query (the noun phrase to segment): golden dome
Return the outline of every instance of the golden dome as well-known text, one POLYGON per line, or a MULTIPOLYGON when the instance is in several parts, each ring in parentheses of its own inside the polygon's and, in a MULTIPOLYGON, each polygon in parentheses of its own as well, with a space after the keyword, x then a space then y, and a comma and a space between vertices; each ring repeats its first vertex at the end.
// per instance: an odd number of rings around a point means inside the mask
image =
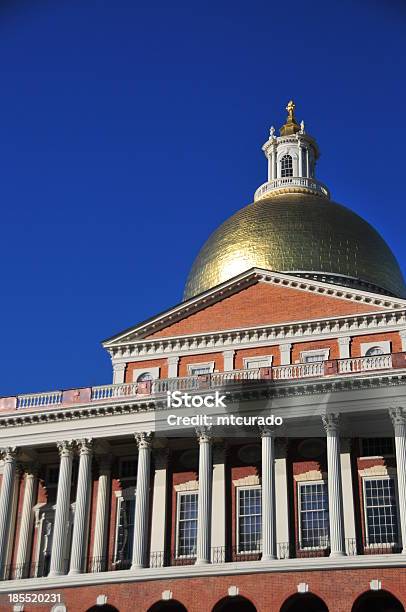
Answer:
POLYGON ((324 197, 308 193, 282 193, 246 206, 228 219, 211 235, 199 253, 192 267, 186 285, 184 295, 185 300, 201 293, 253 267, 294 274, 358 288, 402 297, 406 295, 404 280, 397 261, 386 243, 374 228, 351 210, 324 197))

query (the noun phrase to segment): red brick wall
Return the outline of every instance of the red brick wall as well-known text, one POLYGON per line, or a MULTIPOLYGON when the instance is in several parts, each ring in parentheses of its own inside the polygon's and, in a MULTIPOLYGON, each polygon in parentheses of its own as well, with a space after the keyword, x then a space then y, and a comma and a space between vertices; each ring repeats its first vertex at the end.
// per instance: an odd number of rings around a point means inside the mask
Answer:
POLYGON ((244 365, 244 358, 250 357, 254 357, 268 355, 273 355, 272 365, 275 366, 280 365, 280 353, 279 346, 273 346, 271 347, 263 347, 257 348, 236 350, 235 354, 234 369, 243 369, 244 365))
POLYGON ((129 383, 133 381, 133 371, 137 369, 143 369, 147 370, 152 367, 160 367, 159 376, 161 378, 168 378, 168 372, 167 359, 153 359, 151 360, 136 362, 132 362, 127 364, 125 375, 125 382, 129 383))
POLYGON ((353 338, 351 344, 351 357, 361 357, 361 344, 363 343, 376 342, 388 340, 391 342, 391 352, 395 353, 397 352, 401 352, 402 350, 401 342, 399 334, 395 332, 387 332, 389 333, 381 332, 383 333, 372 334, 368 334, 364 336, 358 336, 353 338))
MULTIPOLYGON (((77 612, 84 612, 95 605, 97 596, 102 593, 108 596, 108 604, 115 606, 120 612, 146 612, 155 603, 161 601, 163 591, 172 590, 173 598, 181 602, 189 612, 211 612, 216 603, 227 596, 229 585, 238 586, 240 595, 250 600, 255 606, 258 612, 278 612, 285 601, 292 595, 297 595, 297 584, 308 583, 310 592, 320 597, 331 612, 349 612, 355 600, 362 594, 370 590, 369 582, 378 578, 382 581, 382 588, 392 593, 406 606, 406 568, 345 569, 341 570, 307 571, 233 575, 195 578, 176 578, 177 568, 173 568, 173 578, 162 580, 115 584, 102 584, 78 588, 52 589, 61 593, 68 609, 77 612)), ((24 605, 24 612, 49 612, 50 606, 36 606, 24 605)), ((12 608, 8 605, 0 604, 0 612, 8 612, 12 608)))
POLYGON ((302 361, 300 354, 303 351, 307 351, 328 348, 330 348, 329 359, 339 359, 339 354, 338 341, 334 339, 329 339, 331 340, 326 340, 310 342, 306 342, 296 343, 292 345, 291 360, 293 364, 297 361, 302 361))
POLYGON ((381 308, 326 296, 314 294, 290 288, 259 283, 193 314, 186 318, 152 334, 147 338, 156 338, 190 334, 218 330, 280 323, 308 319, 312 319, 382 310, 381 308))
POLYGON ((181 378, 189 375, 188 370, 188 364, 205 363, 214 361, 214 370, 224 371, 224 363, 223 356, 222 352, 214 352, 201 355, 198 355, 181 357, 179 361, 178 374, 181 378))

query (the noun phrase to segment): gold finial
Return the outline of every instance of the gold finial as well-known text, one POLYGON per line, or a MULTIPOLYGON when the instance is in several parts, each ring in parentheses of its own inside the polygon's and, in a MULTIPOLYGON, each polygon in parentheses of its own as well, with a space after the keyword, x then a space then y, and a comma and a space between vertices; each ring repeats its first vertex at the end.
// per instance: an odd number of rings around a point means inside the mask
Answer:
POLYGON ((287 105, 286 108, 286 109, 288 112, 288 120, 294 120, 294 113, 295 105, 293 101, 294 100, 290 100, 287 105))
POLYGON ((288 112, 288 116, 285 124, 281 127, 280 132, 281 136, 290 135, 295 133, 299 131, 300 127, 297 122, 294 115, 295 105, 292 99, 287 103, 286 109, 288 112))

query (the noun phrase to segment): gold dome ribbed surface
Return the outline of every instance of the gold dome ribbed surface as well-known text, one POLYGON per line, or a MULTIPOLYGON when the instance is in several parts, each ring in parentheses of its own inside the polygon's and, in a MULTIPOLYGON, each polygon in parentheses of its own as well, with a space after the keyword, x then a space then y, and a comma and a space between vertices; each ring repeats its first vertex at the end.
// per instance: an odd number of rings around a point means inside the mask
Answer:
POLYGON ((185 288, 184 299, 189 299, 253 267, 282 272, 319 273, 331 274, 361 281, 398 297, 405 297, 405 284, 397 261, 386 243, 372 226, 348 208, 315 195, 286 193, 246 206, 223 223, 209 238, 199 253, 192 267, 185 288))

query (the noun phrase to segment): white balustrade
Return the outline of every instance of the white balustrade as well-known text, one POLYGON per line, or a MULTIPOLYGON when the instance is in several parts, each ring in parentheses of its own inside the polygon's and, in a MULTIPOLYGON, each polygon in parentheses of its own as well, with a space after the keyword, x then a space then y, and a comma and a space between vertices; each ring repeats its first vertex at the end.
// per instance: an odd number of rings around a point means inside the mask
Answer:
POLYGON ((354 373, 372 370, 388 369, 392 368, 392 357, 389 353, 384 355, 377 355, 365 357, 354 358, 339 360, 338 363, 338 371, 340 374, 349 373, 354 373))
POLYGON ((109 399, 120 398, 129 396, 133 396, 137 394, 137 383, 129 383, 125 384, 119 384, 107 385, 92 387, 91 400, 94 401, 109 399))
POLYGON ((301 364, 295 364, 272 367, 273 379, 277 380, 296 379, 311 377, 322 376, 324 373, 324 364, 322 361, 316 362, 301 364))
POLYGON ((17 396, 17 409, 21 408, 42 407, 48 406, 57 405, 62 403, 62 391, 52 391, 50 392, 21 395, 17 396))
POLYGON ((329 191, 325 185, 316 179, 307 177, 279 177, 265 183, 256 190, 254 197, 254 202, 266 196, 269 192, 280 188, 292 186, 304 187, 321 194, 329 198, 330 196, 329 191))

